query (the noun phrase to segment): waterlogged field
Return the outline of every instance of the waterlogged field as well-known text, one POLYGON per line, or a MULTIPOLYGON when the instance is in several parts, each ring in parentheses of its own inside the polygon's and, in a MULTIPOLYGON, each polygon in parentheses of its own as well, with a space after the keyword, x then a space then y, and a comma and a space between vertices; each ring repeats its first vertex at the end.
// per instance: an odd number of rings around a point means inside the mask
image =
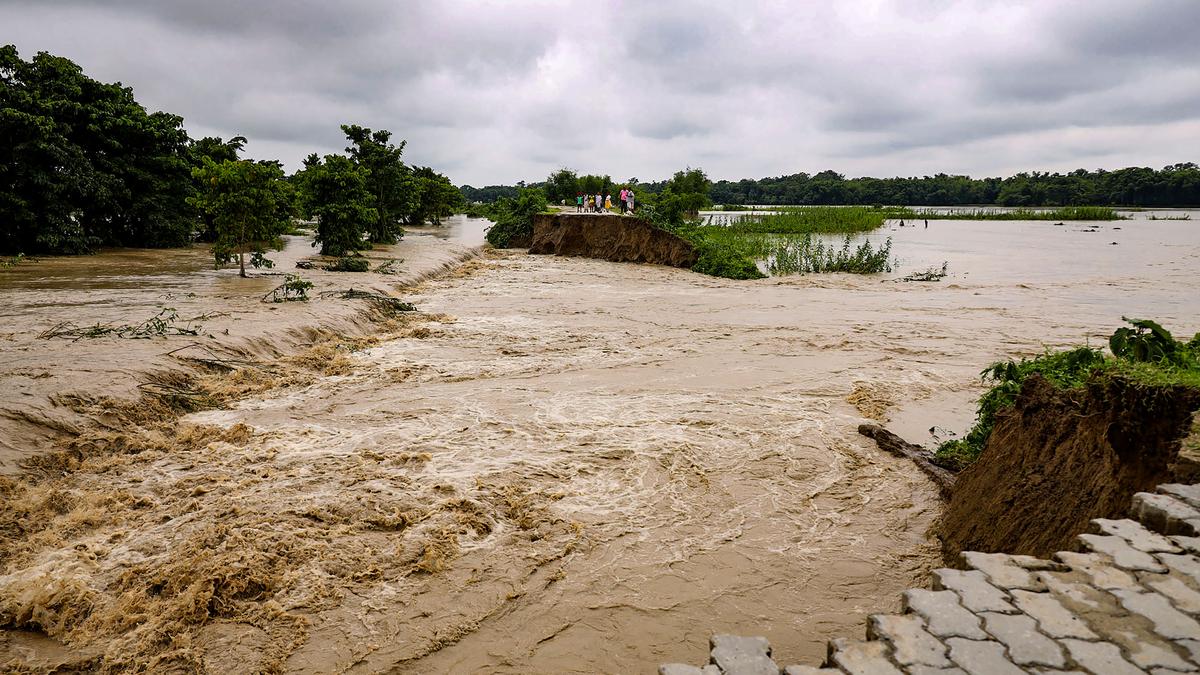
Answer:
MULTIPOLYGON (((768 635, 781 662, 817 662, 829 637, 859 636, 865 614, 898 610, 900 589, 925 583, 940 554, 925 532, 937 514, 936 491, 912 465, 881 453, 854 431, 863 420, 882 422, 914 441, 927 441, 929 427, 967 430, 983 364, 1107 337, 1124 315, 1154 317, 1182 336, 1200 331, 1200 231, 1192 221, 1114 222, 931 221, 929 229, 887 225, 861 237, 877 246, 891 237, 895 271, 873 275, 822 274, 734 282, 671 268, 513 253, 472 261, 458 273, 427 279, 402 293, 421 313, 368 341, 329 340, 254 304, 269 281, 256 280, 250 305, 237 300, 240 281, 202 270, 159 269, 140 256, 144 274, 125 283, 110 253, 78 260, 110 276, 93 284, 80 275, 36 275, 34 266, 0 272, 0 299, 21 309, 3 329, 1 411, 30 410, 26 400, 76 388, 98 394, 136 366, 99 372, 127 352, 129 341, 108 337, 74 343, 32 337, 56 322, 70 299, 77 324, 145 315, 169 293, 190 316, 237 304, 207 344, 238 344, 261 363, 271 355, 265 337, 250 338, 248 325, 270 323, 314 351, 304 361, 268 363, 293 379, 254 392, 229 408, 196 412, 163 428, 131 428, 112 415, 86 442, 127 444, 34 482, 5 482, 7 509, 25 508, 38 532, 4 529, 0 614, 37 618, 32 630, 0 631, 0 654, 42 663, 98 658, 121 667, 202 667, 210 671, 643 672, 665 661, 693 661, 714 631, 768 635), (904 283, 902 276, 946 261, 948 276, 935 283, 904 283), (76 384, 56 378, 62 369, 79 375, 76 384)), ((415 236, 385 255, 436 261, 433 237, 415 236)), ((197 338, 134 342, 148 360, 197 338)), ((314 321, 341 306, 320 294, 305 310, 314 321)), ((325 288, 342 288, 365 276, 313 276, 325 288)))

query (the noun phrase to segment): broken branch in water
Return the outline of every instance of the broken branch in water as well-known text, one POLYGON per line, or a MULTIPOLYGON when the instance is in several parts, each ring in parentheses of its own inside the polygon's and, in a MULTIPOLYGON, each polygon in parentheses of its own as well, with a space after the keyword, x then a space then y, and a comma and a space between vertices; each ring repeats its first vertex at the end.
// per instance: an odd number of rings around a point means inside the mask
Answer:
POLYGON ((179 360, 202 365, 214 369, 229 372, 244 368, 252 368, 265 371, 271 370, 257 362, 248 360, 223 357, 215 352, 210 348, 199 343, 192 343, 165 353, 164 356, 170 356, 179 360), (208 356, 199 356, 180 354, 188 350, 196 350, 208 356))
POLYGON ((263 296, 261 301, 276 303, 291 301, 308 301, 307 291, 313 287, 312 283, 295 274, 287 274, 283 283, 263 296))
POLYGON ((903 278, 902 281, 909 282, 936 282, 948 275, 948 262, 943 262, 941 268, 931 267, 923 271, 913 273, 903 278))
POLYGON ((380 263, 373 271, 380 274, 391 275, 396 275, 400 273, 399 265, 404 262, 404 258, 393 258, 380 263))
POLYGON ((177 313, 174 308, 163 308, 158 314, 138 324, 126 325, 97 324, 93 326, 80 327, 70 322, 63 322, 56 325, 38 335, 39 339, 65 338, 74 341, 85 338, 96 338, 110 335, 127 339, 144 339, 180 335, 198 336, 201 331, 200 327, 192 325, 193 321, 204 318, 203 316, 185 320, 183 325, 176 325, 177 313))
POLYGON ((955 473, 932 463, 930 453, 924 447, 910 443, 880 426, 872 424, 861 424, 858 428, 858 433, 874 440, 879 448, 893 455, 910 459, 924 472, 928 475, 939 488, 943 498, 948 500, 957 477, 955 473))
POLYGON ((416 307, 412 304, 384 294, 358 290, 352 288, 344 291, 328 291, 321 293, 322 297, 333 296, 343 299, 358 299, 367 300, 377 309, 386 313, 407 312, 416 311, 416 307))

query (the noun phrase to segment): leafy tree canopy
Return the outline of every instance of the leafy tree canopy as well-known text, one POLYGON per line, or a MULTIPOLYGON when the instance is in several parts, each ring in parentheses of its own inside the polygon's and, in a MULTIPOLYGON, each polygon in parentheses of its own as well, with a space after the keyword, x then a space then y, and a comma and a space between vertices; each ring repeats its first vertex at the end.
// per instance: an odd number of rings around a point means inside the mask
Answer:
POLYGON ((219 163, 206 156, 201 165, 192 172, 200 188, 190 202, 213 221, 216 235, 213 248, 214 256, 218 265, 237 257, 241 276, 245 277, 245 253, 252 253, 251 265, 271 267, 270 261, 262 256, 268 248, 278 249, 282 247, 281 234, 288 230, 293 209, 293 191, 277 162, 254 162, 249 160, 225 159, 219 163))

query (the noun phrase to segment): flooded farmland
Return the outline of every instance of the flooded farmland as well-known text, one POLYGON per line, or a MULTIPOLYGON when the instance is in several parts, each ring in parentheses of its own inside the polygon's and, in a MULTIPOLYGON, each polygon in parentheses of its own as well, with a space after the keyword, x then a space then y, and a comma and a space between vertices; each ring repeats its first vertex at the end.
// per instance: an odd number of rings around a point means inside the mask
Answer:
MULTIPOLYGON (((667 268, 494 251, 477 258, 471 241, 416 233, 374 259, 405 258, 403 278, 314 272, 314 300, 276 308, 258 301, 278 281, 207 270, 203 251, 113 253, 23 264, 0 273, 4 312, 0 338, 5 473, 17 475, 16 462, 100 423, 109 452, 85 453, 71 471, 5 483, 6 495, 38 528, 6 528, 0 610, 43 628, 0 633, 0 655, 43 664, 105 658, 116 666, 187 666, 223 673, 278 668, 294 672, 637 672, 699 654, 714 631, 765 634, 780 661, 818 661, 828 637, 860 633, 863 613, 896 610, 899 590, 922 583, 940 555, 925 533, 939 511, 936 491, 912 465, 883 454, 854 431, 863 420, 881 421, 915 442, 928 442, 928 428, 966 429, 984 364, 1088 339, 1098 345, 1125 316, 1155 318, 1181 336, 1200 331, 1200 230, 1194 222, 1133 220, 1101 223, 931 221, 929 229, 888 226, 900 267, 887 276, 818 275, 738 282, 667 268), (323 347, 269 385, 160 426, 143 419, 133 429, 98 396, 133 397, 150 374, 175 366, 165 352, 197 342, 216 353, 262 364, 323 347), (144 340, 44 340, 36 336, 66 319, 81 325, 146 318, 168 303, 204 327, 204 335, 144 340), (362 318, 362 307, 320 293, 355 285, 396 292, 420 313, 387 321, 362 318), (951 275, 937 283, 904 283, 900 276, 946 261, 951 275)), ((299 240, 283 252, 279 269, 291 268, 309 249, 299 240)))

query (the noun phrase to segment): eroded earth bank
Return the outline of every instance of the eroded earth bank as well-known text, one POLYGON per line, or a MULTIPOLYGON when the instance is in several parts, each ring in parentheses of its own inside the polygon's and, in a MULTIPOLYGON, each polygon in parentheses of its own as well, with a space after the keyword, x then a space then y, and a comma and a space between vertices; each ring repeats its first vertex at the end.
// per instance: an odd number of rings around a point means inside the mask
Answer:
MULTIPOLYGON (((670 268, 504 252, 397 292, 420 312, 357 320, 378 342, 342 340, 312 359, 278 365, 272 385, 212 411, 88 432, 55 467, 5 483, 4 574, 0 579, 1 654, 37 668, 54 660, 119 668, 136 665, 232 672, 279 668, 295 672, 642 671, 703 652, 712 632, 765 634, 785 662, 818 662, 828 638, 859 631, 863 614, 896 610, 901 589, 922 585, 941 555, 927 533, 938 512, 937 491, 913 465, 882 453, 855 431, 864 418, 906 425, 968 424, 980 364, 1107 332, 1121 307, 1063 300, 1090 297, 1095 279, 1027 281, 983 273, 926 286, 839 276, 734 283, 670 268)), ((1187 274, 1195 262, 1111 278, 1117 296, 1136 294, 1148 278, 1187 274)), ((42 346, 26 336, 47 324, 31 309, 8 341, 35 351, 42 346)), ((1173 295, 1156 307, 1163 322, 1185 322, 1190 308, 1173 295)), ((203 393, 240 374, 217 370, 189 384, 203 393)), ((195 338, 146 341, 158 355, 195 338)), ((23 392, 7 386, 0 399, 9 410, 23 392)), ((107 342, 117 355, 128 341, 103 337, 107 342)), ((321 302, 303 308, 320 319, 321 302)))

